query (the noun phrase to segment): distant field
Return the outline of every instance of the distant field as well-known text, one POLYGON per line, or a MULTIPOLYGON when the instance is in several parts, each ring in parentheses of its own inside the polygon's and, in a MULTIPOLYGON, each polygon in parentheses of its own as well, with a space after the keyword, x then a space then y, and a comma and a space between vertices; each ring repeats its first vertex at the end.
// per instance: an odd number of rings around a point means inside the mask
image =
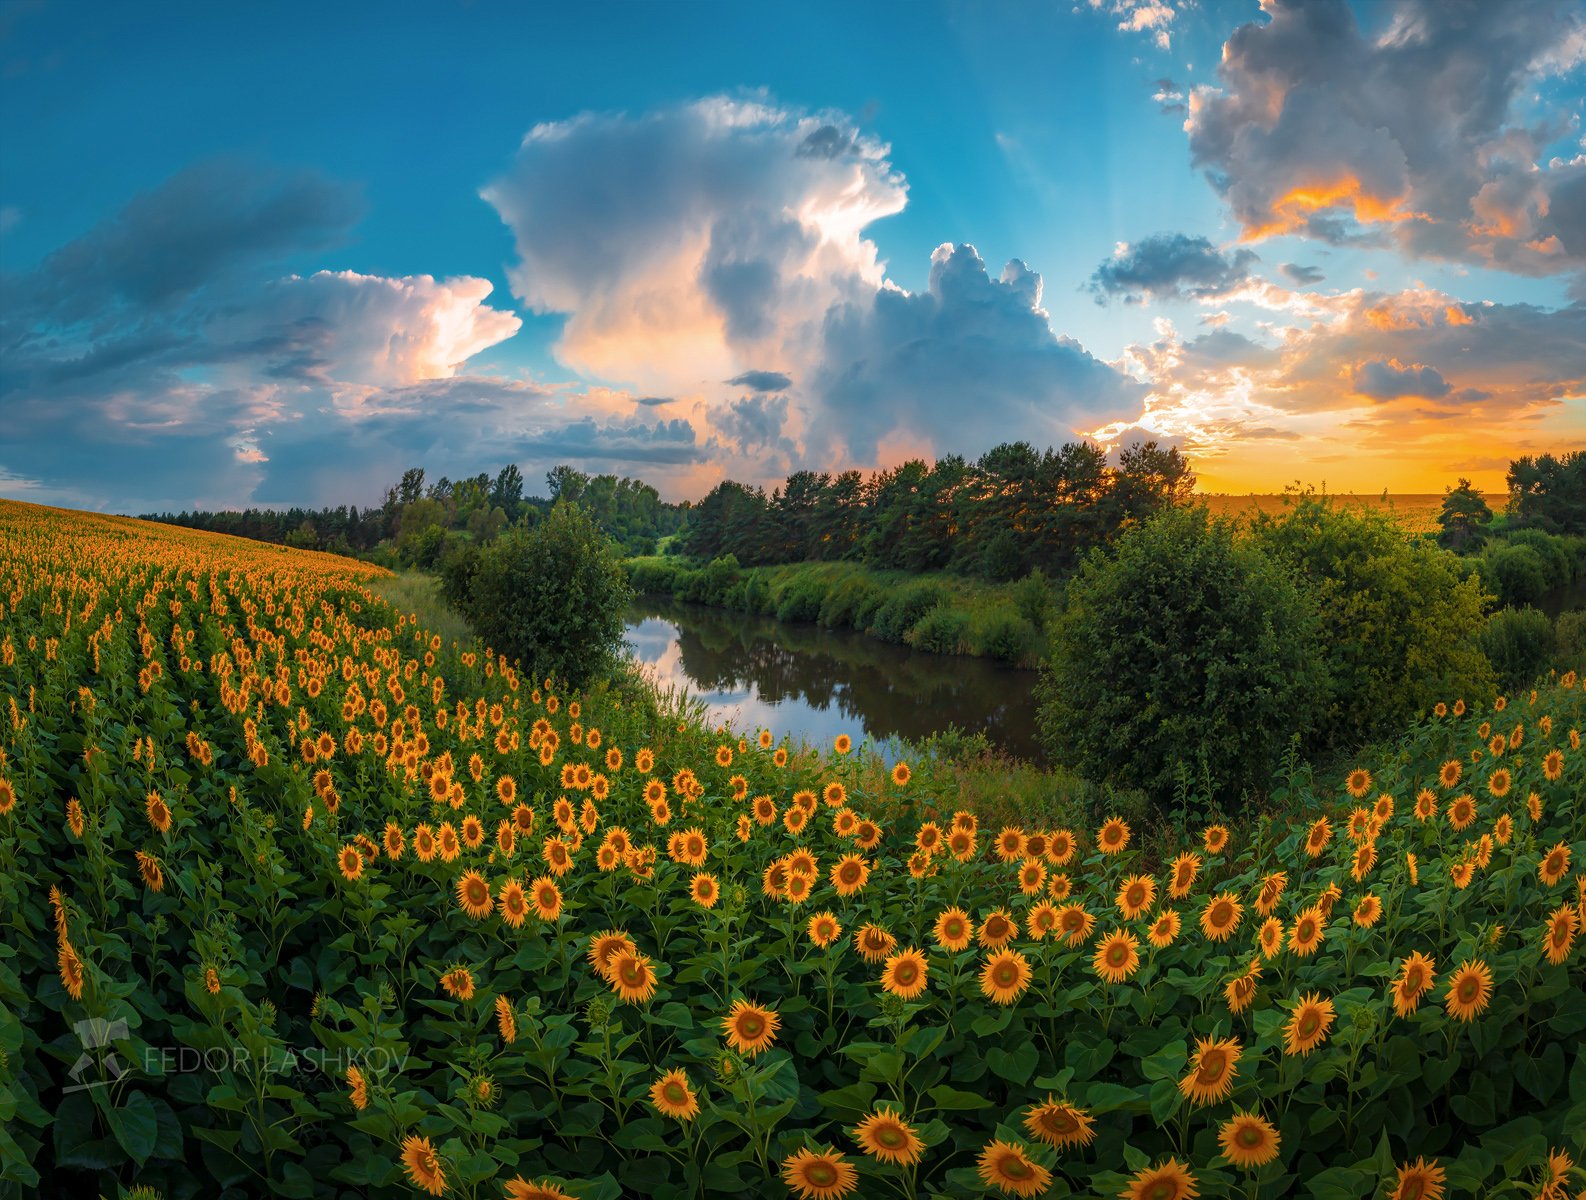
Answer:
MULTIPOLYGON (((1332 499, 1349 504, 1358 504, 1366 507, 1391 509, 1406 528, 1415 532, 1428 532, 1436 529, 1436 521, 1443 499, 1443 494, 1379 494, 1365 495, 1338 493, 1332 499)), ((1249 495, 1207 494, 1201 497, 1213 512, 1219 514, 1240 514, 1255 510, 1270 512, 1281 511, 1288 497, 1281 494, 1253 494, 1249 495)), ((1485 498, 1496 513, 1508 502, 1504 493, 1486 493, 1485 498)))

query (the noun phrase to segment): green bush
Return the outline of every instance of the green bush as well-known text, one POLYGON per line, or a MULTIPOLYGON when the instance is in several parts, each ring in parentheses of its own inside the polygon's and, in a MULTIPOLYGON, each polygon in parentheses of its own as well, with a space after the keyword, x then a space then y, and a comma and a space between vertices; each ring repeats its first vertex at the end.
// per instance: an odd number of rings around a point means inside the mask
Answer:
POLYGON ((777 620, 786 621, 813 622, 818 619, 827 593, 825 584, 816 579, 801 579, 794 582, 783 594, 777 606, 776 614, 777 620))
POLYGON ((1326 682, 1313 611, 1290 576, 1255 545, 1236 539, 1233 526, 1198 508, 1166 511, 1121 538, 1112 559, 1093 552, 1067 590, 1065 605, 1049 632, 1051 650, 1037 692, 1040 728, 1050 755, 1092 780, 1145 789, 1161 804, 1171 795, 1179 765, 1212 778, 1220 795, 1232 798, 1268 779, 1288 741, 1314 718, 1313 699, 1326 682))
POLYGON ((1460 579, 1459 558, 1428 540, 1411 538, 1387 514, 1354 506, 1336 506, 1324 498, 1306 495, 1280 514, 1264 514, 1251 523, 1254 540, 1294 573, 1317 616, 1327 665, 1325 690, 1307 698, 1320 713, 1314 740, 1323 747, 1354 747, 1416 720, 1441 700, 1490 696, 1493 688, 1491 669, 1475 641, 1485 622, 1481 578, 1460 579))
POLYGON ((966 650, 965 638, 970 622, 969 616, 946 605, 939 605, 928 612, 905 636, 906 643, 917 650, 938 654, 955 654, 966 650))
POLYGON ((1550 589, 1547 564, 1543 557, 1533 546, 1508 544, 1492 549, 1484 555, 1479 569, 1484 583, 1492 590, 1502 604, 1506 606, 1526 605, 1538 600, 1550 589))
POLYGON ((663 595, 671 594, 676 586, 681 565, 674 560, 642 559, 628 564, 629 583, 637 594, 663 595))
POLYGON ((1053 590, 1050 582, 1039 568, 1035 568, 1011 588, 1015 605, 1022 617, 1038 630, 1044 629, 1053 607, 1053 590))
POLYGON ((1490 616, 1480 636, 1480 645, 1493 667, 1499 687, 1506 691, 1514 691, 1526 687, 1550 666, 1556 642, 1553 624, 1545 614, 1533 608, 1506 608, 1490 616))
POLYGON ((940 585, 928 582, 919 582, 897 591, 878 608, 867 631, 873 636, 896 643, 904 642, 909 631, 931 610, 947 602, 947 591, 940 585))
POLYGON ((553 677, 579 688, 615 667, 622 643, 624 611, 633 594, 612 547, 584 508, 563 501, 534 529, 517 528, 480 550, 467 593, 458 606, 489 647, 521 662, 531 678, 553 677))
POLYGON ((1567 668, 1572 667, 1579 668, 1586 659, 1586 609, 1563 613, 1558 619, 1555 631, 1556 651, 1567 668))
POLYGON ((855 576, 840 582, 831 588, 822 604, 818 619, 822 626, 830 628, 860 627, 886 599, 882 589, 862 576, 855 576))
POLYGON ((996 612, 977 624, 971 633, 971 644, 981 655, 1011 664, 1020 663, 1034 653, 1040 636, 1036 627, 1023 617, 1004 612, 996 612))

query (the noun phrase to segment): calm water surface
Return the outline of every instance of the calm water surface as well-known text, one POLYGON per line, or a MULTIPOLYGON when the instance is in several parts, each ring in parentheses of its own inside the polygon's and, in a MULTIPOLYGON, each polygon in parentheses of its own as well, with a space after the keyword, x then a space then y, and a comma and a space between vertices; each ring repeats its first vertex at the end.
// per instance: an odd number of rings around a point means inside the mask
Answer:
POLYGON ((880 742, 895 735, 916 740, 953 724, 966 731, 983 730, 994 744, 1017 756, 1039 761, 1032 694, 1037 672, 1006 667, 978 658, 924 654, 848 631, 827 630, 811 624, 790 623, 702 606, 642 598, 628 612, 626 638, 630 653, 661 685, 683 687, 707 705, 710 715, 749 737, 762 728, 827 748, 839 733, 880 742))

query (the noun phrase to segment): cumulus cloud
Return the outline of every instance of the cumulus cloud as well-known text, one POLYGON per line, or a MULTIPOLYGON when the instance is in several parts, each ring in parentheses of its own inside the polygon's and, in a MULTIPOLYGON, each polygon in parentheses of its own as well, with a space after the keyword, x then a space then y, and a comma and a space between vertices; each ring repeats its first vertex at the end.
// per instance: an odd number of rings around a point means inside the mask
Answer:
POLYGON ((1089 0, 1089 8, 1118 17, 1117 29, 1122 32, 1139 32, 1148 34, 1157 48, 1165 50, 1171 47, 1171 26, 1177 14, 1171 0, 1089 0))
POLYGON ((815 441, 843 445, 858 462, 872 462, 879 442, 890 433, 906 434, 969 455, 1015 435, 1035 441, 1065 439, 1074 428, 1136 404, 1141 389, 1071 339, 1053 334, 1041 302, 1041 277, 1021 262, 1012 260, 994 280, 973 246, 944 244, 933 253, 926 291, 914 294, 890 285, 863 302, 840 305, 827 318, 813 389, 820 402, 815 441))
POLYGON ((837 114, 808 114, 758 99, 714 97, 637 117, 591 114, 535 127, 524 139, 512 168, 482 191, 514 234, 518 260, 508 273, 514 292, 531 309, 568 315, 556 352, 563 363, 599 377, 686 389, 707 380, 729 378, 786 350, 799 325, 814 330, 830 305, 874 291, 884 277, 875 246, 861 235, 867 224, 903 209, 907 186, 888 161, 888 149, 837 114))
POLYGON ((1435 368, 1419 364, 1402 364, 1396 359, 1377 359, 1351 365, 1348 369, 1348 378, 1353 392, 1377 400, 1390 400, 1408 397, 1438 398, 1447 395, 1452 389, 1435 368))
POLYGON ((1332 243, 1361 242, 1393 245, 1410 254, 1482 264, 1533 274, 1579 269, 1586 261, 1586 156, 1547 159, 1545 148, 1565 127, 1560 117, 1526 123, 1518 109, 1533 97, 1538 79, 1571 71, 1586 57, 1582 12, 1563 0, 1460 1, 1414 0, 1365 10, 1383 22, 1377 31, 1360 29, 1348 0, 1264 0, 1268 22, 1245 24, 1229 36, 1218 71, 1221 86, 1195 89, 1187 122, 1193 161, 1227 200, 1247 240, 1294 233, 1332 243))
POLYGON ((1087 284, 1099 304, 1117 296, 1127 303, 1140 303, 1150 300, 1210 299, 1228 293, 1249 278, 1249 266, 1257 260, 1255 253, 1245 248, 1224 254, 1203 237, 1173 233, 1153 235, 1133 244, 1121 243, 1110 258, 1100 263, 1087 284))

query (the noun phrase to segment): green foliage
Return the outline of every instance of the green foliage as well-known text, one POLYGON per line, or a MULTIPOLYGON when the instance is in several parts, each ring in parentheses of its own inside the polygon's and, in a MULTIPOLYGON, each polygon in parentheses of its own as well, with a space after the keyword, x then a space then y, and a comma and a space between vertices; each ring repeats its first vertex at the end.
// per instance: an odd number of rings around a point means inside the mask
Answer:
POLYGON ((778 620, 814 622, 819 619, 827 593, 825 585, 815 578, 800 581, 786 591, 777 606, 776 615, 778 620))
POLYGON ((1377 738, 1417 718, 1439 701, 1463 696, 1472 701, 1492 695, 1491 671, 1475 639, 1484 625, 1482 581, 1462 578, 1456 556, 1428 542, 1407 537, 1388 515, 1376 511, 1330 503, 1325 497, 1298 496, 1283 513, 1258 515, 1251 527, 1254 540, 1297 578, 1317 619, 1326 665, 1322 688, 1306 698, 1317 713, 1316 742, 1323 747, 1350 747, 1377 738))
POLYGON ((1549 588, 1548 563, 1535 547, 1528 545, 1505 544, 1494 548, 1482 557, 1478 567, 1482 580, 1487 583, 1502 604, 1510 606, 1531 604, 1540 599, 1549 588))
POLYGON ((586 511, 573 503, 558 504, 545 521, 532 529, 516 529, 480 551, 467 594, 455 598, 468 620, 492 649, 521 661, 532 678, 554 677, 580 687, 614 668, 622 642, 624 610, 633 595, 609 543, 586 511))
POLYGON ((1460 478, 1456 487, 1447 490, 1438 518, 1439 530, 1438 543, 1457 552, 1467 552, 1485 541, 1494 514, 1483 497, 1473 486, 1468 479, 1460 478))
POLYGON ((1546 454, 1536 457, 1526 456, 1512 462, 1507 475, 1510 514, 1522 523, 1557 533, 1586 534, 1586 451, 1577 450, 1558 456, 1546 454))
POLYGON ((872 635, 886 641, 901 643, 905 641, 909 631, 933 609, 947 602, 947 592, 940 584, 927 581, 913 584, 897 591, 879 607, 867 631, 872 635))
POLYGON ((1545 614, 1533 608, 1505 608, 1488 617, 1480 636, 1480 646, 1493 667, 1499 687, 1506 691, 1515 691, 1528 686, 1549 667, 1556 644, 1555 627, 1545 614))
POLYGON ((970 616, 943 604, 933 608, 905 634, 905 641, 915 649, 938 654, 955 654, 963 652, 970 623, 970 616))
POLYGON ((1255 546, 1236 539, 1234 526, 1199 509, 1166 511, 1120 540, 1115 558, 1093 555, 1067 589, 1065 606, 1050 630, 1051 653, 1038 688, 1041 728, 1051 754, 1089 778, 1148 789, 1160 800, 1172 792, 1180 764, 1213 779, 1221 797, 1230 799, 1265 782, 1293 733, 1304 732, 1315 716, 1312 701, 1325 680, 1314 612, 1283 571, 1255 546))
POLYGON ((1039 630, 1025 618, 1003 611, 997 611, 983 616, 977 613, 971 624, 968 635, 970 645, 980 654, 1012 665, 1023 662, 1036 653, 1041 637, 1039 630))
POLYGON ((1555 626, 1556 649, 1567 670, 1572 665, 1578 669, 1586 660, 1586 610, 1577 610, 1561 614, 1555 626))

